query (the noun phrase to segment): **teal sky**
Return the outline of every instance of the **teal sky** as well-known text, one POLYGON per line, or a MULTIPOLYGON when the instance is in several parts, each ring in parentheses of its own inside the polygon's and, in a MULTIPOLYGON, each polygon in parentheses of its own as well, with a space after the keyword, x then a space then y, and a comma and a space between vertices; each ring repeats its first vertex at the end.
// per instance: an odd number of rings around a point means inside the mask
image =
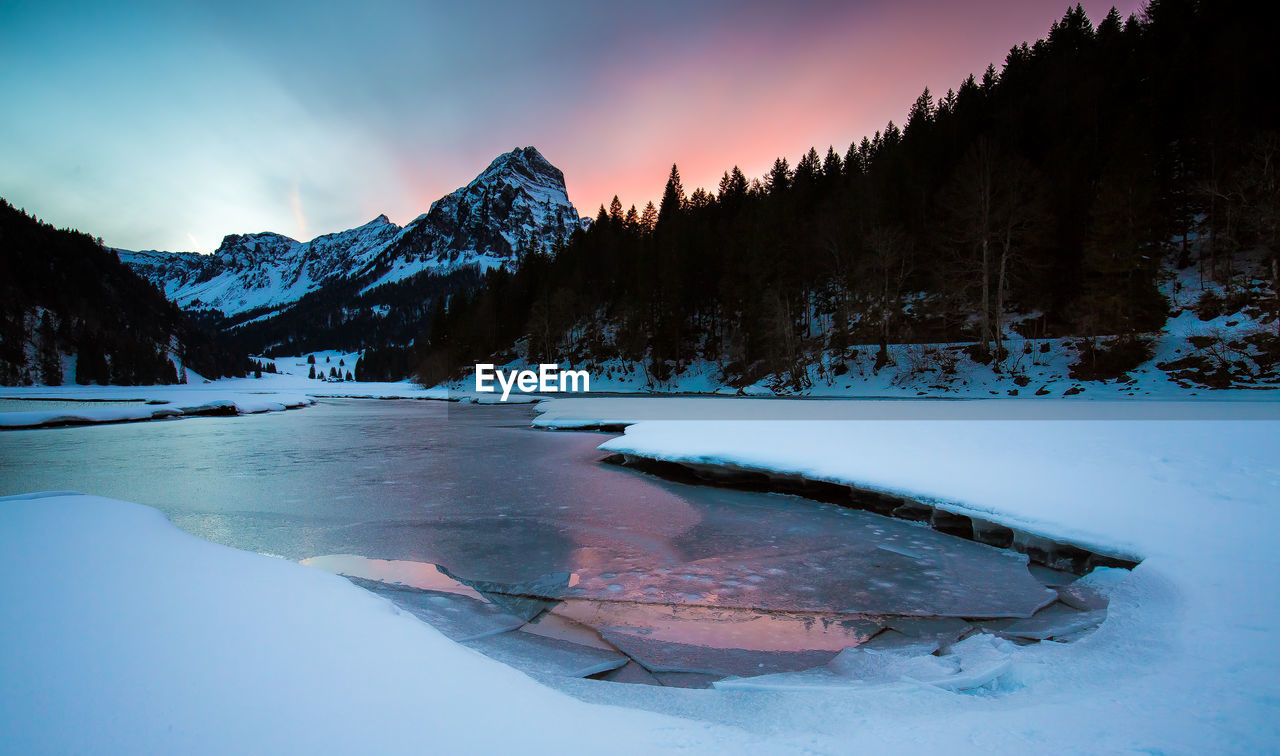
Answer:
MULTIPOLYGON (((672 162, 680 164, 686 187, 713 186, 721 171, 736 164, 757 176, 780 154, 793 159, 810 146, 843 148, 892 119, 900 123, 910 103, 926 84, 938 94, 1003 56, 1013 44, 1043 36, 1067 4, 1053 0, 988 0, 976 3, 884 2, 740 2, 597 4, 558 1, 542 3, 322 2, 65 3, 0 1, 0 196, 59 226, 74 226, 119 247, 210 251, 225 234, 272 230, 302 239, 358 225, 383 212, 402 225, 428 209, 430 202, 473 178, 497 153, 532 144, 566 173, 570 199, 587 215, 616 193, 628 204, 656 199, 672 162)), ((1111 4, 1084 3, 1095 24, 1111 4)))

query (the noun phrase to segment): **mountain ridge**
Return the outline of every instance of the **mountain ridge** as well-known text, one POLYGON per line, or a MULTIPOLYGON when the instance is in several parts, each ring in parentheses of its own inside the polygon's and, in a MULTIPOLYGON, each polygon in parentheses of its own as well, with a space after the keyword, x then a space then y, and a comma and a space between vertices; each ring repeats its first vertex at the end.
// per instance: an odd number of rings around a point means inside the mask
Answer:
POLYGON ((170 300, 187 310, 212 310, 220 317, 232 319, 251 313, 283 312, 307 295, 341 282, 359 281, 362 292, 429 272, 443 275, 470 265, 483 270, 512 265, 531 251, 550 251, 583 225, 567 195, 562 172, 530 145, 499 155, 470 183, 433 202, 429 209, 402 228, 383 214, 360 226, 302 242, 274 231, 227 235, 214 253, 115 250, 122 261, 158 287, 170 300))

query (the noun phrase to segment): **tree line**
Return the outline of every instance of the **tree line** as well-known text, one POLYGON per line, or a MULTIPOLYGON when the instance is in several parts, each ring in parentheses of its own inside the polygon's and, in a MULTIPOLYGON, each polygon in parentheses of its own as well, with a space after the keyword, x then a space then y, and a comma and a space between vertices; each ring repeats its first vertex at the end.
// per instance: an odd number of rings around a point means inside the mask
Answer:
POLYGON ((219 342, 126 265, 98 239, 77 231, 57 229, 0 199, 0 255, 5 273, 0 278, 0 384, 13 385, 36 382, 54 386, 65 382, 131 385, 186 382, 186 367, 206 377, 244 376, 250 365, 245 355, 219 342), (174 358, 184 367, 180 372, 174 358))
POLYGON ((654 382, 663 382, 698 359, 718 362, 731 385, 774 375, 779 387, 804 389, 812 366, 862 357, 884 366, 893 343, 971 342, 973 357, 1000 367, 1007 353, 1002 339, 1011 331, 1030 337, 1081 336, 1123 344, 1163 325, 1169 307, 1158 288, 1162 262, 1199 267, 1206 280, 1221 276, 1242 249, 1278 249, 1275 161, 1279 150, 1275 59, 1276 10, 1269 4, 1157 0, 1126 20, 1114 8, 1095 26, 1079 4, 1067 10, 1041 41, 1014 46, 1003 61, 940 95, 924 89, 902 120, 842 148, 808 149, 794 165, 780 156, 766 175, 749 180, 738 167, 725 171, 717 187, 687 193, 673 165, 660 204, 625 209, 617 197, 553 255, 530 255, 516 271, 492 270, 478 289, 436 299, 427 328, 392 360, 434 383, 494 355, 585 365, 619 359, 642 365, 654 382), (874 345, 861 356, 854 345, 874 345))

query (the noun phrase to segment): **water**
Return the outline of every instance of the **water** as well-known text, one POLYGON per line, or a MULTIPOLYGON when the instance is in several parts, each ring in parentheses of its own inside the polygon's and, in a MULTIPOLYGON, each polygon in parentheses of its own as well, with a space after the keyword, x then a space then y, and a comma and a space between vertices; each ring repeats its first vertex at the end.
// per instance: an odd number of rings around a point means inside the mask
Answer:
MULTIPOLYGON (((313 408, 259 415, 0 433, 0 495, 52 489, 74 490, 153 505, 184 530, 219 544, 282 556, 369 580, 428 621, 458 629, 457 639, 475 643, 474 627, 507 630, 526 623, 520 638, 538 638, 548 659, 587 638, 602 648, 616 647, 666 673, 740 674, 744 664, 769 671, 804 664, 867 640, 887 625, 884 615, 934 617, 1029 617, 1056 596, 1028 573, 1022 557, 895 520, 792 497, 685 485, 600 463, 603 433, 531 431, 529 408, 404 401, 324 400, 313 408), (721 663, 698 658, 698 649, 731 648, 740 654, 721 663)), ((485 652, 527 659, 528 647, 490 640, 485 652)), ((583 669, 599 667, 600 648, 583 660, 583 669)))

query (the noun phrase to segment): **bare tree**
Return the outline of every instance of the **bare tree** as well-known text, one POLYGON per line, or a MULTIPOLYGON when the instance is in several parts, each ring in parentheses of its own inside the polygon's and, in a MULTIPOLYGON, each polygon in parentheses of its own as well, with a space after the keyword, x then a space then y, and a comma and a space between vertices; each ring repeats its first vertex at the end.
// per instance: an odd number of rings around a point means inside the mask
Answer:
POLYGON ((1042 182, 1033 168, 1020 158, 1001 161, 998 166, 998 188, 994 212, 998 231, 998 246, 994 308, 992 313, 996 365, 1000 365, 1004 359, 1003 334, 1005 306, 1007 301, 1011 282, 1026 266, 1028 249, 1035 244, 1048 224, 1048 215, 1044 207, 1042 182))
POLYGON ((1272 283, 1277 332, 1280 336, 1280 134, 1268 131, 1254 140, 1251 159, 1238 173, 1234 182, 1236 189, 1233 193, 1239 200, 1243 224, 1249 233, 1250 241, 1266 250, 1272 283))
POLYGON ((875 305, 879 318, 879 349, 876 360, 877 370, 889 362, 887 346, 893 335, 893 314, 901 309, 901 297, 903 287, 912 270, 914 246, 911 239, 899 229, 879 227, 872 230, 865 241, 866 253, 863 259, 864 267, 863 284, 875 305))
POLYGON ((978 290, 979 340, 985 350, 992 343, 991 296, 993 248, 997 232, 995 217, 996 196, 994 151, 989 141, 983 136, 965 155, 941 201, 949 223, 948 241, 956 254, 956 261, 964 287, 978 290))
POLYGON ((1011 286, 1026 265, 1028 251, 1042 231, 1046 221, 1041 183, 1035 171, 1021 159, 1000 157, 986 138, 980 138, 963 159, 942 200, 943 208, 948 217, 949 231, 947 239, 956 256, 956 265, 963 288, 972 294, 976 289, 980 344, 993 355, 998 369, 1003 359, 1004 315, 1011 286))

